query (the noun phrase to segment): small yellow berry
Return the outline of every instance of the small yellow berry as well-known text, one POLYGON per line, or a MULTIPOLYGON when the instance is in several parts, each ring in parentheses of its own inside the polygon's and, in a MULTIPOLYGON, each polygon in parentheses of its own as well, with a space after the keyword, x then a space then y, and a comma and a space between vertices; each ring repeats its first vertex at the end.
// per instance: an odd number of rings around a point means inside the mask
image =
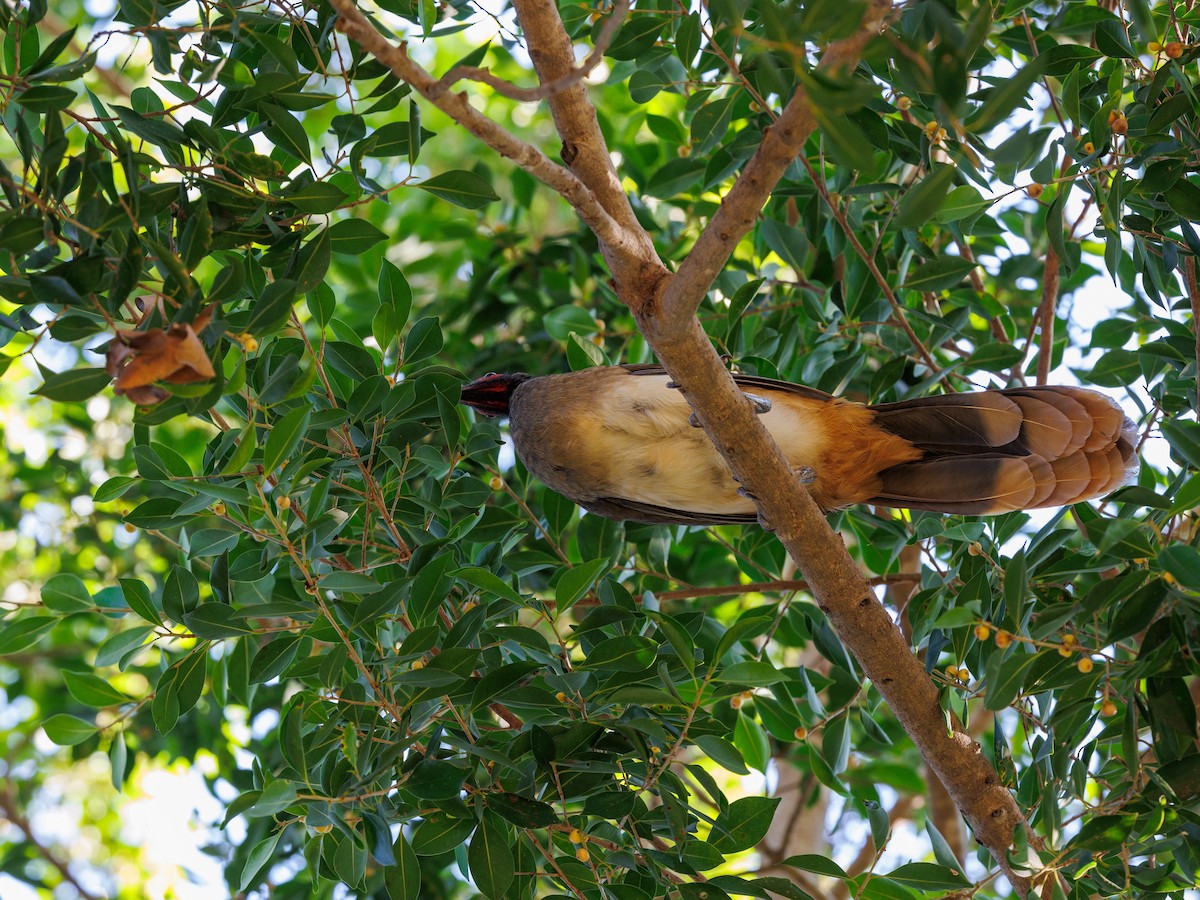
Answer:
POLYGON ((1082 657, 1077 663, 1077 668, 1079 672, 1086 674, 1092 671, 1094 667, 1094 663, 1092 659, 1087 657, 1082 657))
POLYGON ((1177 580, 1173 574, 1169 572, 1164 572, 1162 576, 1163 581, 1170 585, 1174 585, 1178 583, 1177 580))
POLYGON ((754 692, 750 690, 745 690, 747 691, 743 691, 741 695, 744 701, 748 700, 752 700, 754 697, 754 692))
POLYGON ((585 847, 579 847, 576 851, 575 855, 577 860, 584 863, 588 862, 590 858, 590 853, 585 847))
POLYGON ((661 747, 655 746, 653 745, 649 748, 652 755, 657 756, 662 752, 661 747))
POLYGON ((291 501, 289 496, 285 494, 277 496, 275 502, 277 507, 282 510, 290 509, 291 501))
POLYGON ((561 703, 567 701, 567 697, 566 693, 562 691, 558 691, 555 695, 556 700, 561 703))
POLYGON ((932 142, 940 144, 943 143, 947 137, 947 130, 943 127, 938 127, 931 137, 932 142))
POLYGON ((474 600, 470 600, 465 603, 462 608, 462 611, 464 614, 476 608, 479 604, 474 600))
POLYGON ((991 632, 990 627, 985 624, 980 624, 975 626, 974 631, 977 640, 981 641, 985 641, 989 639, 991 632))
POLYGON ((1057 651, 1059 655, 1065 658, 1070 657, 1073 653, 1073 648, 1064 644, 1058 646, 1057 651))
POLYGON ((1026 192, 1029 197, 1033 199, 1037 199, 1041 197, 1044 192, 1044 186, 1038 183, 1034 183, 1027 186, 1026 192))
POLYGON ((593 344, 598 347, 603 347, 604 343, 604 339, 603 335, 599 334, 594 334, 590 339, 593 344))
POLYGON ((235 338, 243 347, 246 352, 253 352, 257 350, 259 345, 257 340, 251 333, 245 332, 235 336, 235 338))
POLYGON ((415 660, 411 663, 411 670, 419 670, 424 668, 426 664, 424 658, 420 658, 415 660))
POLYGON ((897 98, 896 105, 900 110, 905 111, 909 110, 912 106, 912 102, 911 98, 904 96, 897 98))
POLYGON ((939 126, 936 121, 929 121, 924 127, 926 134, 931 137, 937 133, 939 126))
POLYGON ((212 511, 215 515, 222 516, 226 515, 227 509, 225 503, 220 501, 218 501, 212 505, 212 511))
POLYGON ((503 487, 503 480, 498 475, 494 475, 489 480, 489 486, 492 491, 500 491, 503 487))
POLYGON ((1107 699, 1102 703, 1100 711, 1102 716, 1110 717, 1116 714, 1117 710, 1116 704, 1111 700, 1107 699))
POLYGON ((332 831, 334 825, 330 824, 319 825, 311 826, 313 831, 317 834, 322 835, 326 834, 332 831))
POLYGON ((1089 155, 1095 152, 1095 146, 1093 142, 1089 141, 1084 144, 1083 147, 1085 154, 1089 155))
POLYGON ((1163 49, 1163 45, 1157 41, 1150 41, 1147 45, 1148 52, 1153 53, 1158 53, 1163 49))
POLYGON ((1077 643, 1077 639, 1075 635, 1071 633, 1063 634, 1062 642, 1067 645, 1074 645, 1077 643))
POLYGON ((124 523, 124 530, 129 533, 134 533, 138 529, 133 524, 129 523, 124 523))
POLYGON ((734 709, 740 709, 743 704, 743 697, 739 694, 731 697, 729 702, 731 707, 734 709))
POLYGON ((1183 44, 1177 41, 1172 41, 1165 45, 1164 49, 1167 57, 1173 59, 1178 59, 1183 55, 1184 49, 1183 44))
POLYGON ((1128 122, 1124 115, 1120 115, 1112 121, 1110 126, 1113 133, 1119 135, 1125 135, 1128 131, 1128 122))
POLYGON ((1013 638, 1009 632, 1002 630, 997 632, 995 640, 996 646, 1002 649, 1006 648, 1011 645, 1013 638))
POLYGON ((585 836, 579 828, 574 828, 569 832, 568 839, 575 844, 582 844, 585 840, 585 836))
POLYGON ((968 544, 967 551, 969 555, 977 557, 982 554, 982 545, 977 540, 968 544))
POLYGON ((806 739, 808 735, 808 731, 806 727, 802 726, 798 726, 793 733, 795 738, 802 741, 806 739))
POLYGON ((959 677, 959 669, 956 665, 952 664, 946 666, 944 671, 949 678, 957 680, 959 677))

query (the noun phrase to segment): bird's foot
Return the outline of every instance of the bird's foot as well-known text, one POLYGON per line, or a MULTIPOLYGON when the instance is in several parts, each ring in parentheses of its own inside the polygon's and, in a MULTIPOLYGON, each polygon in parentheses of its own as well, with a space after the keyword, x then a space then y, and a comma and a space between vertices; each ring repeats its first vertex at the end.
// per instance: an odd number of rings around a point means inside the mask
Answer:
POLYGON ((774 526, 768 521, 764 517, 761 511, 757 511, 756 514, 757 523, 765 532, 773 533, 775 530, 774 526))
POLYGON ((703 427, 699 420, 697 415, 695 411, 692 411, 689 416, 688 420, 690 425, 695 428, 701 428, 703 427))
POLYGON ((817 475, 814 469, 808 466, 802 466, 791 469, 792 473, 802 484, 807 485, 814 483, 817 479, 817 475))
POLYGON ((745 396, 753 403, 755 413, 761 415, 770 412, 772 408, 772 403, 769 399, 752 394, 744 392, 745 396))
POLYGON ((675 389, 684 392, 682 386, 678 383, 670 379, 665 386, 668 389, 675 389))

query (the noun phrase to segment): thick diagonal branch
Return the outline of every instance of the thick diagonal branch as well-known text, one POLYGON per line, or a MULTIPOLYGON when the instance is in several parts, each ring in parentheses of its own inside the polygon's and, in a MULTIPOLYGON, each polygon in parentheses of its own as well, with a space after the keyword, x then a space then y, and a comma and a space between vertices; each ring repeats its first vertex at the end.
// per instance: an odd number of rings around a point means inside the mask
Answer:
MULTIPOLYGON (((601 240, 601 250, 609 266, 619 295, 627 296, 645 294, 667 275, 668 271, 657 255, 651 238, 637 220, 612 161, 585 84, 573 82, 547 96, 547 101, 562 143, 561 159, 591 190, 605 210, 629 237, 630 245, 638 246, 635 256, 619 256, 601 240)), ((532 62, 542 84, 560 83, 575 70, 573 46, 553 0, 513 0, 532 62)), ((624 7, 617 7, 612 16, 622 15, 624 7)))

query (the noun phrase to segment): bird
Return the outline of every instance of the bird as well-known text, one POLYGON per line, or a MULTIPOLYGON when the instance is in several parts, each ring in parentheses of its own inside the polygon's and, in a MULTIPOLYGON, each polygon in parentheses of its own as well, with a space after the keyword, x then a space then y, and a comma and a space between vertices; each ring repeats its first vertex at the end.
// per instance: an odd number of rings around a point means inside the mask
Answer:
MULTIPOLYGON (((1104 496, 1133 478, 1138 468, 1136 427, 1113 400, 1097 391, 1073 386, 1034 386, 943 394, 867 406, 805 386, 761 376, 734 374, 735 383, 746 394, 795 473, 824 513, 859 504, 967 515, 985 515, 1069 504, 1104 496)), ((516 454, 535 477, 589 512, 613 519, 653 524, 712 525, 759 522, 756 507, 705 434, 682 392, 661 365, 630 363, 541 376, 518 373, 490 373, 463 386, 460 401, 484 416, 507 417, 516 454)))

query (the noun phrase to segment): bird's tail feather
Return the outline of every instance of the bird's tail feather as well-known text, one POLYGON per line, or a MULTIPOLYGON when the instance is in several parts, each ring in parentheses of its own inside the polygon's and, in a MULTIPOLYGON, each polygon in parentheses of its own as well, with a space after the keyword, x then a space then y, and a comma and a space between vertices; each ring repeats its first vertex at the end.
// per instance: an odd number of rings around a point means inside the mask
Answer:
POLYGON ((1035 387, 929 397, 872 407, 878 425, 914 444, 926 454, 920 459, 884 470, 880 492, 870 501, 881 505, 963 514, 988 514, 1074 503, 1107 494, 1134 476, 1138 467, 1135 427, 1120 408, 1106 396, 1081 387, 1035 387))

